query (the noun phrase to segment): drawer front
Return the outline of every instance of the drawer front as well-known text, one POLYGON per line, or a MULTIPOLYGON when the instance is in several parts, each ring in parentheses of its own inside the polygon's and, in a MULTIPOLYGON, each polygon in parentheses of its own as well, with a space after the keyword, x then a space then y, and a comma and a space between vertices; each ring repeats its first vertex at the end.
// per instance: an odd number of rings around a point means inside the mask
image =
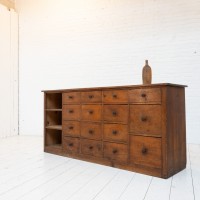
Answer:
POLYGON ((112 143, 108 142, 104 142, 104 157, 110 160, 113 160, 119 163, 127 163, 128 155, 128 149, 127 145, 123 144, 112 143))
POLYGON ((80 101, 80 92, 69 92, 67 93, 63 93, 62 98, 62 100, 63 104, 74 103, 79 103, 80 101))
POLYGON ((127 123, 128 121, 128 105, 104 105, 103 113, 104 119, 104 121, 116 122, 127 123))
POLYGON ((102 95, 101 91, 92 91, 88 92, 81 92, 81 102, 86 103, 101 103, 102 101, 102 95))
POLYGON ((128 91, 126 90, 110 90, 108 91, 103 91, 103 101, 107 103, 122 102, 120 103, 128 102, 128 91))
POLYGON ((80 118, 80 105, 63 105, 63 113, 62 111, 63 120, 79 120, 80 118))
POLYGON ((161 139, 159 138, 150 137, 136 136, 130 136, 130 163, 142 165, 157 168, 161 168, 161 139))
POLYGON ((161 136, 161 106, 159 105, 131 105, 130 108, 130 132, 132 132, 134 134, 140 134, 156 136, 161 136))
POLYGON ((101 134, 102 130, 101 124, 99 123, 98 123, 82 122, 81 125, 81 136, 86 138, 93 139, 101 140, 102 138, 101 134))
POLYGON ((79 138, 65 137, 64 136, 64 141, 63 146, 64 150, 68 153, 79 153, 79 148, 80 150, 79 146, 80 146, 79 138))
POLYGON ((80 122, 76 121, 63 121, 62 130, 62 131, 65 137, 65 135, 77 136, 80 136, 80 122))
POLYGON ((102 114, 102 108, 101 110, 102 106, 100 105, 82 105, 82 114, 81 118, 82 120, 95 121, 101 121, 102 117, 101 118, 102 114))
POLYGON ((93 156, 102 157, 103 153, 102 152, 102 142, 91 140, 86 139, 82 139, 81 142, 81 153, 84 154, 93 156))
POLYGON ((135 89, 129 90, 129 98, 130 102, 135 103, 156 103, 160 104, 161 102, 161 89, 159 88, 150 88, 148 89, 135 89))
POLYGON ((118 141, 123 142, 127 142, 128 138, 128 127, 127 125, 119 124, 104 124, 104 140, 118 141))

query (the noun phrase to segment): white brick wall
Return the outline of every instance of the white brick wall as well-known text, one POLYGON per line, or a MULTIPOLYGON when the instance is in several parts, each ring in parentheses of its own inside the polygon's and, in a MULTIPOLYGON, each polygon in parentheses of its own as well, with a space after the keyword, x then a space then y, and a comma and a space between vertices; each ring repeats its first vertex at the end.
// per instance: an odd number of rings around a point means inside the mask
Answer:
POLYGON ((186 90, 187 130, 187 134, 188 142, 195 143, 200 143, 200 111, 199 107, 200 91, 199 87, 200 81, 200 0, 169 0, 165 1, 161 0, 75 0, 60 0, 56 1, 50 0, 17 0, 16 2, 19 13, 19 24, 20 28, 19 35, 20 39, 19 43, 20 63, 19 67, 20 73, 20 134, 42 134, 43 119, 42 116, 43 100, 42 89, 53 89, 77 87, 87 87, 116 85, 137 84, 141 84, 141 72, 144 64, 144 60, 148 58, 153 71, 153 83, 166 82, 185 84, 189 86, 186 90))

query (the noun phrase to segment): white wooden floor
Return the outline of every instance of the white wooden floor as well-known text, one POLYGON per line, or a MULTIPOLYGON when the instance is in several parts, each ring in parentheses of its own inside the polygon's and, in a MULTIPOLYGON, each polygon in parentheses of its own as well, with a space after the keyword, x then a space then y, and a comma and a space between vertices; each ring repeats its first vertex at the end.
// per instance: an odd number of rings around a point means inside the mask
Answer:
POLYGON ((94 200, 144 200, 180 200, 200 200, 200 145, 188 145, 188 159, 187 168, 173 177, 166 180, 136 173, 95 164, 45 153, 43 151, 43 142, 42 137, 17 136, 0 140, 0 200, 38 200, 42 199, 49 200, 94 200))

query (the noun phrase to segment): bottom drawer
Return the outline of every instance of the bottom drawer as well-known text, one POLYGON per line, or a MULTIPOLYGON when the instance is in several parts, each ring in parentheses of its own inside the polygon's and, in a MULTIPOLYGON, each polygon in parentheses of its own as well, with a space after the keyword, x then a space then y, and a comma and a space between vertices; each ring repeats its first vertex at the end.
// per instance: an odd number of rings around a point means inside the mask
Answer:
POLYGON ((100 157, 102 156, 102 142, 98 141, 90 140, 86 139, 82 139, 81 142, 81 153, 83 154, 95 156, 100 157))
POLYGON ((104 142, 104 157, 108 159, 113 160, 119 163, 127 163, 128 153, 128 149, 127 145, 123 144, 113 143, 108 142, 104 142))
POLYGON ((138 136, 130 136, 130 163, 135 164, 143 165, 156 168, 161 168, 161 139, 159 138, 150 137, 138 136))
POLYGON ((64 136, 63 147, 64 151, 66 151, 68 153, 79 153, 79 138, 65 137, 64 136))

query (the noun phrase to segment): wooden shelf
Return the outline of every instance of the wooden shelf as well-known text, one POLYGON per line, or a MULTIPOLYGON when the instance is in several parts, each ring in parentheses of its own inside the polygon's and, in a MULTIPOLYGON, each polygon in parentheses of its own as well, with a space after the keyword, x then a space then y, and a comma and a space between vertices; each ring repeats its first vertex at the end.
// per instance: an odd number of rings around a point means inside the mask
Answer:
POLYGON ((48 145, 45 147, 50 148, 62 148, 62 145, 60 144, 54 144, 52 145, 48 145))
POLYGON ((47 111, 62 111, 62 109, 44 109, 47 111))
POLYGON ((51 129, 62 130, 62 125, 49 125, 51 126, 46 126, 47 129, 51 129))

